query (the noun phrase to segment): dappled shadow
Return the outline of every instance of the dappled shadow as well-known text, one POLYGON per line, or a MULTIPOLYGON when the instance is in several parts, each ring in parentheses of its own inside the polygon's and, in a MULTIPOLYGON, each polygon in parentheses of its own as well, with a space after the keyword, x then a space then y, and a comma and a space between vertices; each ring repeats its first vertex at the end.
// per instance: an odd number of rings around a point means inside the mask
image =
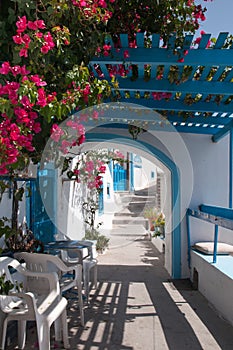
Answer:
MULTIPOLYGON (((114 265, 99 265, 99 280, 98 289, 91 292, 91 302, 89 308, 85 310, 86 322, 86 328, 79 327, 71 340, 71 349, 128 350, 136 350, 143 349, 143 342, 146 350, 175 349, 210 349, 219 348, 229 350, 233 348, 233 342, 232 327, 220 319, 208 305, 206 301, 199 292, 193 290, 189 280, 172 281, 163 266, 163 257, 151 243, 147 241, 140 240, 134 244, 142 244, 144 248, 144 254, 140 257, 144 264, 140 266, 114 265), (147 335, 143 333, 146 328, 138 329, 138 325, 144 325, 148 328, 147 335), (146 291, 145 298, 140 294, 146 291), (204 337, 207 342, 205 347, 203 341, 204 337), (151 326, 151 334, 149 331, 151 326)), ((77 311, 70 310, 69 314, 71 326, 77 319, 77 311)))
MULTIPOLYGON (((85 307, 85 327, 80 326, 79 308, 75 294, 69 298, 68 321, 71 350, 179 350, 183 349, 228 350, 233 350, 233 328, 227 323, 221 320, 198 291, 194 290, 188 279, 178 280, 172 280, 164 267, 164 255, 157 250, 150 241, 143 239, 137 239, 129 249, 139 249, 139 258, 140 264, 126 265, 116 264, 105 264, 98 264, 98 288, 91 291, 90 305, 85 307)), ((35 330, 31 329, 31 335, 28 339, 26 349, 35 349, 35 330)), ((62 344, 55 342, 52 329, 51 338, 51 349, 63 349, 62 344)), ((121 247, 118 254, 121 254, 123 248, 121 247)), ((16 349, 16 347, 9 347, 9 349, 16 349)))

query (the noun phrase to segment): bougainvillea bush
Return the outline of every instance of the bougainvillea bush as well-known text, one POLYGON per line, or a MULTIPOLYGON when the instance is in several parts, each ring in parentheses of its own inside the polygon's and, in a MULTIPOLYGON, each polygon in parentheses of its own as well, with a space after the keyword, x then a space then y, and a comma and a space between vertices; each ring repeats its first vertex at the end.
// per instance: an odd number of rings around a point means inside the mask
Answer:
MULTIPOLYGON (((201 21, 205 20, 206 9, 192 0, 173 1, 169 0, 148 1, 130 0, 70 0, 48 1, 8 0, 0 3, 0 110, 1 114, 0 125, 0 174, 14 173, 15 169, 23 167, 31 158, 35 163, 39 161, 45 144, 51 133, 57 125, 75 112, 85 108, 103 102, 111 93, 111 87, 106 80, 94 78, 88 67, 89 60, 96 53, 106 55, 110 53, 111 47, 107 41, 109 34, 113 37, 117 46, 119 32, 131 34, 133 46, 134 34, 139 31, 160 33, 165 46, 170 34, 175 32, 178 39, 177 46, 181 42, 185 32, 195 32, 201 21)), ((85 131, 77 135, 78 145, 85 140, 85 131)))

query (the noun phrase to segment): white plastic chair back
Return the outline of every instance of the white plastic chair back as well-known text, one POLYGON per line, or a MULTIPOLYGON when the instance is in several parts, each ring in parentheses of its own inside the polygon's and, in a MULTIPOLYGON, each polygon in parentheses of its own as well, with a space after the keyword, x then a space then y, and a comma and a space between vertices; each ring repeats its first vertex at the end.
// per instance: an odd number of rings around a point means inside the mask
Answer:
MULTIPOLYGON (((51 288, 46 295, 35 297, 34 293, 22 291, 18 292, 13 291, 10 296, 0 295, 0 307, 5 316, 1 330, 1 341, 0 345, 2 350, 5 349, 7 326, 8 322, 14 320, 18 321, 18 340, 20 349, 24 349, 26 338, 26 321, 36 321, 38 338, 39 350, 50 350, 50 328, 53 323, 55 323, 55 340, 63 340, 64 346, 67 350, 69 348, 67 322, 66 310, 67 300, 60 297, 60 292, 58 288, 58 281, 55 273, 51 273, 47 274, 43 273, 38 273, 36 277, 40 276, 49 280, 49 284, 51 288)), ((7 257, 0 257, 0 276, 6 276, 6 279, 14 283, 16 278, 22 275, 20 279, 24 282, 24 287, 28 288, 28 277, 36 274, 23 268, 17 260, 7 257), (12 273, 10 272, 9 267, 13 268, 12 273)))
MULTIPOLYGON (((14 255, 19 261, 24 261, 28 270, 35 272, 53 272, 57 274, 59 279, 61 293, 72 289, 73 288, 77 288, 78 292, 78 300, 81 320, 81 324, 84 325, 84 314, 82 294, 82 264, 76 264, 71 266, 66 265, 58 256, 56 256, 49 254, 35 253, 21 252, 14 255)), ((40 283, 35 277, 33 282, 33 280, 30 281, 30 285, 38 289, 44 293, 48 288, 48 282, 44 283, 40 283)))

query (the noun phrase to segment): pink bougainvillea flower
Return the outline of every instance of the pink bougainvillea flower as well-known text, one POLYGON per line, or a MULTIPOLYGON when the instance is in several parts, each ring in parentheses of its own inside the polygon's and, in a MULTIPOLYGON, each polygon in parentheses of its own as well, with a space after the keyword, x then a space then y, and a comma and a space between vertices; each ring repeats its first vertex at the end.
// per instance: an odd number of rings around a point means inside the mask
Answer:
POLYGON ((21 33, 25 31, 27 27, 27 21, 26 16, 24 16, 20 18, 19 16, 19 19, 16 23, 16 25, 18 29, 17 28, 17 33, 21 33))
POLYGON ((17 65, 12 67, 11 66, 11 71, 14 77, 15 77, 19 74, 21 74, 21 66, 17 65))
POLYGON ((84 134, 82 134, 78 139, 78 143, 76 144, 80 145, 85 142, 85 138, 86 139, 84 134))
POLYGON ((35 83, 36 86, 46 86, 47 84, 46 82, 42 80, 42 79, 39 75, 35 74, 37 75, 32 75, 30 76, 30 80, 35 83))
POLYGON ((41 126, 39 122, 35 122, 32 127, 32 131, 37 134, 41 131, 41 126))
POLYGON ((43 37, 43 33, 41 32, 36 32, 36 34, 35 34, 38 39, 39 37, 39 39, 43 37))
POLYGON ((38 91, 38 96, 37 105, 39 105, 41 107, 45 107, 47 104, 46 94, 43 88, 39 88, 38 91))
POLYGON ((66 140, 62 140, 61 146, 60 149, 63 153, 63 154, 67 154, 69 152, 69 148, 70 148, 72 144, 68 141, 66 140))
POLYGON ((48 43, 44 43, 41 48, 41 52, 44 54, 47 54, 50 49, 49 45, 46 44, 48 43))
POLYGON ((1 67, 0 70, 0 74, 7 75, 10 71, 10 67, 11 69, 9 62, 3 62, 1 67))
POLYGON ((29 109, 33 107, 34 105, 35 104, 31 103, 28 97, 29 96, 23 96, 20 101, 24 108, 25 107, 27 109, 29 109))
POLYGON ((29 21, 28 20, 27 27, 32 30, 37 30, 38 28, 35 22, 29 21))
POLYGON ((43 20, 37 20, 33 22, 36 24, 36 25, 38 29, 45 29, 46 28, 45 24, 43 20))
POLYGON ((45 42, 49 48, 50 49, 52 49, 55 45, 53 39, 53 38, 50 32, 48 32, 48 33, 44 35, 44 38, 45 42))
POLYGON ((56 142, 58 142, 60 139, 63 134, 64 136, 64 132, 57 124, 53 124, 51 131, 51 138, 56 142))
POLYGON ((17 122, 20 123, 24 123, 26 124, 30 122, 30 119, 28 113, 24 108, 16 107, 15 109, 14 107, 14 112, 17 117, 17 122))
POLYGON ((22 48, 19 53, 19 56, 22 57, 28 57, 28 50, 24 48, 22 48))
POLYGON ((87 161, 86 164, 86 171, 88 172, 92 172, 94 169, 94 162, 92 161, 87 161))
POLYGON ((25 65, 21 67, 21 73, 22 75, 26 75, 30 74, 30 71, 28 70, 27 69, 25 65))
POLYGON ((106 2, 104 1, 106 0, 99 0, 99 6, 103 7, 101 8, 106 8, 107 6, 106 2))
POLYGON ((21 34, 16 34, 18 35, 13 36, 13 40, 15 43, 20 45, 23 44, 23 40, 21 34))
POLYGON ((102 165, 99 169, 100 174, 101 173, 105 173, 106 169, 106 166, 102 165))
POLYGON ((80 6, 82 7, 86 7, 87 5, 86 1, 82 0, 80 2, 80 6))
POLYGON ((31 41, 31 39, 29 35, 28 34, 24 34, 22 37, 22 42, 27 45, 29 45, 29 44, 31 41))
POLYGON ((31 120, 34 120, 38 118, 38 116, 36 112, 32 111, 30 111, 29 114, 31 120))

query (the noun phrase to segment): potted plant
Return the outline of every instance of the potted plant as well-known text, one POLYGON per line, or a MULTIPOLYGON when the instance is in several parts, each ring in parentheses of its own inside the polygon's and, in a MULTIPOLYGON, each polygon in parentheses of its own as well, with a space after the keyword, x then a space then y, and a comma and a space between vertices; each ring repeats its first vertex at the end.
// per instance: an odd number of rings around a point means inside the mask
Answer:
POLYGON ((109 240, 106 236, 101 234, 97 229, 93 228, 94 229, 87 229, 85 232, 84 240, 85 239, 93 241, 96 247, 97 252, 102 253, 104 252, 107 247, 108 249, 109 240))
POLYGON ((165 225, 165 217, 163 213, 161 211, 154 222, 155 230, 155 236, 160 236, 164 237, 165 233, 165 229, 164 231, 165 225))
POLYGON ((158 216, 159 211, 158 210, 156 207, 145 207, 144 211, 143 212, 144 217, 148 219, 149 223, 149 229, 150 231, 154 231, 154 225, 156 220, 158 216))

